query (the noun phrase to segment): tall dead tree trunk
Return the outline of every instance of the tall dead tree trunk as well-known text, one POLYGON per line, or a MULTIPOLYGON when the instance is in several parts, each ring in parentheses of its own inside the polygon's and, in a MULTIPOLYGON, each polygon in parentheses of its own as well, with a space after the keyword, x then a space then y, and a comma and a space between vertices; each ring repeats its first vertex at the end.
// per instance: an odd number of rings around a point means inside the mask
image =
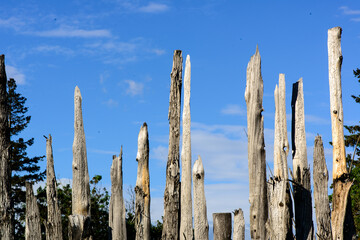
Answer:
POLYGON ((247 106, 248 146, 249 183, 250 220, 250 231, 252 239, 266 239, 266 232, 265 225, 268 218, 267 188, 266 183, 266 168, 265 153, 264 130, 264 126, 262 113, 263 109, 262 105, 263 93, 263 82, 261 74, 261 60, 259 52, 257 47, 255 55, 252 56, 247 67, 247 78, 246 83, 245 98, 247 106))
POLYGON ((182 123, 183 123, 182 136, 181 166, 182 170, 181 177, 181 201, 180 206, 181 210, 180 233, 180 240, 193 239, 192 212, 191 184, 191 127, 190 104, 190 94, 191 72, 191 68, 190 57, 191 56, 187 55, 185 68, 184 81, 184 97, 183 114, 182 123))
POLYGON ((234 210, 234 227, 233 236, 233 240, 245 240, 245 223, 244 216, 243 212, 241 208, 234 210))
POLYGON ((232 223, 231 218, 231 213, 213 213, 213 230, 214 240, 231 240, 232 223))
POLYGON ((169 102, 169 112, 168 116, 169 122, 169 149, 166 173, 166 183, 164 195, 164 213, 162 235, 163 240, 179 240, 179 226, 180 192, 179 151, 180 131, 180 117, 181 97, 182 75, 182 52, 179 50, 174 50, 173 65, 171 75, 170 97, 169 102))
POLYGON ((279 88, 277 85, 274 92, 275 102, 275 122, 274 145, 274 177, 269 180, 268 190, 269 196, 269 217, 267 226, 268 228, 268 234, 271 239, 293 239, 292 226, 292 204, 290 194, 290 188, 288 180, 288 176, 287 157, 289 149, 289 144, 287 136, 286 110, 285 97, 286 92, 285 89, 285 78, 284 74, 279 74, 279 88))
POLYGON ((321 240, 324 239, 332 239, 331 220, 331 216, 329 203, 328 190, 328 172, 325 159, 323 144, 321 137, 319 135, 315 137, 313 157, 313 171, 314 193, 315 209, 316 213, 317 229, 317 238, 321 240))
POLYGON ((90 190, 88 169, 87 160, 86 143, 83 123, 82 110, 82 99, 80 90, 76 85, 74 96, 74 131, 73 154, 73 161, 72 165, 73 169, 72 201, 72 214, 69 218, 69 239, 73 240, 86 239, 84 240, 92 239, 91 234, 90 204, 90 190))
POLYGON ((138 137, 138 150, 136 160, 138 163, 137 178, 135 190, 135 222, 136 236, 136 240, 150 240, 151 219, 150 216, 150 189, 149 166, 149 145, 147 125, 148 124, 144 123, 140 130, 138 137))
POLYGON ((342 29, 339 27, 335 27, 328 30, 328 54, 329 76, 330 103, 332 130, 333 158, 333 184, 334 188, 333 195, 333 208, 331 216, 332 220, 332 234, 334 239, 338 240, 355 238, 355 230, 351 212, 349 210, 351 207, 351 200, 349 196, 350 189, 352 185, 352 180, 350 179, 346 164, 346 158, 344 138, 343 115, 341 79, 342 52, 341 51, 341 37, 342 29))
POLYGON ((47 168, 46 173, 47 177, 46 178, 47 181, 46 185, 47 203, 47 213, 46 234, 46 240, 63 240, 62 231, 61 212, 58 204, 57 185, 54 168, 53 152, 52 147, 52 138, 50 134, 46 141, 46 146, 47 168))
POLYGON ((193 168, 193 182, 194 204, 194 238, 197 240, 209 240, 209 228, 207 216, 207 209, 205 196, 204 183, 204 176, 205 176, 203 164, 200 155, 195 162, 193 168))
POLYGON ((41 239, 41 232, 40 217, 39 208, 38 206, 36 196, 35 198, 33 190, 33 186, 31 183, 27 182, 25 183, 26 187, 26 212, 25 239, 28 240, 37 240, 41 239))
POLYGON ((10 191, 10 186, 11 170, 9 160, 10 134, 9 124, 8 121, 9 109, 7 99, 7 80, 5 68, 5 56, 0 54, 0 154, 0 210, 0 240, 10 240, 14 239, 14 236, 12 220, 12 213, 10 191))
POLYGON ((113 160, 111 168, 111 180, 112 184, 111 189, 111 194, 109 212, 109 219, 110 235, 109 239, 114 240, 126 240, 127 238, 126 225, 125 208, 123 196, 123 185, 122 156, 122 145, 119 156, 113 155, 113 160))
POLYGON ((300 80, 293 84, 292 101, 291 105, 292 107, 292 135, 293 169, 293 181, 295 213, 296 237, 297 240, 306 240, 313 239, 314 235, 312 216, 311 188, 310 181, 310 169, 308 165, 307 156, 305 124, 304 104, 303 87, 303 82, 301 77, 300 80))

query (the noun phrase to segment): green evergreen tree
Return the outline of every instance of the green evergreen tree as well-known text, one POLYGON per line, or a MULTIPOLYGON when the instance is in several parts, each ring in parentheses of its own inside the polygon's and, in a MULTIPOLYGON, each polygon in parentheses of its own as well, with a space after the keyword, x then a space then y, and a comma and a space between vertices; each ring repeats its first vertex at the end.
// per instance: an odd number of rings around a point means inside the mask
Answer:
POLYGON ((26 200, 25 181, 36 182, 43 180, 46 172, 40 170, 39 162, 43 160, 44 156, 29 157, 27 154, 27 148, 33 145, 34 141, 34 138, 26 140, 18 136, 28 125, 32 117, 27 115, 28 109, 25 105, 27 99, 17 92, 17 86, 14 79, 8 79, 8 93, 9 115, 10 137, 11 144, 10 147, 10 164, 12 173, 11 180, 11 195, 13 206, 15 237, 15 239, 24 239, 25 225, 25 204, 26 200))
MULTIPOLYGON (((345 136, 345 143, 346 147, 352 147, 354 150, 353 154, 348 154, 347 159, 348 167, 350 171, 350 177, 354 182, 352 188, 351 186, 350 194, 352 206, 352 210, 356 231, 358 236, 360 236, 360 145, 360 125, 354 125, 350 126, 345 126, 345 127, 349 134, 345 136)), ((360 68, 354 70, 354 75, 357 79, 360 84, 360 68)), ((356 103, 360 103, 360 95, 357 96, 353 95, 351 96, 355 101, 356 103)))

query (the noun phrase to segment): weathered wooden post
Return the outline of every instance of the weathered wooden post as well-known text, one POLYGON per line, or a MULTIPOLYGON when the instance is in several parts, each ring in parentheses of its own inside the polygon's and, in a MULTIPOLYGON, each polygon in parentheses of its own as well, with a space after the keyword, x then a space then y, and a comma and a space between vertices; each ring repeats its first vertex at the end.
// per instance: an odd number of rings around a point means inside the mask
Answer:
POLYGON ((321 136, 319 135, 315 137, 313 157, 313 171, 314 193, 315 209, 316 213, 317 229, 317 235, 316 233, 318 239, 332 239, 331 220, 331 216, 329 203, 328 190, 328 172, 325 159, 323 144, 321 136))
POLYGON ((12 213, 10 188, 10 184, 11 172, 9 160, 10 134, 8 119, 8 115, 7 90, 7 80, 5 68, 5 56, 0 54, 0 154, 0 214, 1 218, 0 225, 0 240, 10 240, 14 239, 14 232, 12 220, 12 213))
POLYGON ((41 239, 41 232, 40 217, 39 208, 37 204, 37 200, 34 194, 33 190, 33 186, 31 183, 27 182, 25 183, 26 187, 26 212, 25 239, 28 240, 37 240, 41 239))
POLYGON ((111 177, 112 186, 111 187, 111 192, 109 212, 109 224, 110 230, 109 232, 111 240, 127 240, 126 225, 125 208, 123 196, 123 181, 122 160, 123 162, 122 156, 123 150, 121 145, 120 156, 113 155, 113 160, 110 173, 111 177))
POLYGON ((135 222, 136 236, 136 240, 150 240, 151 219, 150 216, 150 189, 149 166, 149 145, 147 125, 148 124, 144 123, 140 130, 138 137, 138 150, 136 160, 138 163, 137 178, 135 190, 135 222))
POLYGON ((233 240, 245 240, 245 222, 243 212, 241 208, 234 210, 234 225, 233 236, 233 240))
POLYGON ((90 190, 88 169, 87 160, 86 143, 83 123, 82 110, 82 99, 80 90, 76 85, 74 96, 74 131, 73 154, 73 161, 72 165, 73 169, 72 201, 72 214, 69 218, 69 240, 76 240, 83 239, 85 240, 92 239, 91 234, 90 204, 90 190))
POLYGON ((232 213, 213 213, 213 230, 214 240, 231 240, 232 223, 231 214, 232 213))
POLYGON ((296 237, 297 240, 306 240, 313 239, 314 235, 312 216, 311 189, 310 180, 310 170, 308 165, 306 143, 305 122, 304 105, 303 82, 301 77, 300 80, 293 84, 292 101, 292 145, 293 167, 293 181, 295 213, 296 237))
POLYGON ((292 206, 290 194, 290 188, 288 178, 287 156, 289 151, 289 144, 287 136, 286 109, 285 96, 286 92, 285 87, 285 78, 284 74, 279 74, 279 88, 277 85, 274 92, 275 102, 275 121, 274 144, 274 174, 273 178, 270 178, 268 186, 269 200, 269 217, 267 226, 268 228, 268 234, 271 239, 293 239, 292 226, 292 206))
POLYGON ((209 240, 209 228, 207 216, 207 209, 205 196, 204 185, 204 176, 205 176, 203 164, 200 155, 195 162, 193 168, 193 182, 194 204, 194 238, 197 240, 209 240))
POLYGON ((58 201, 57 190, 57 184, 55 175, 53 155, 52 144, 52 137, 49 133, 49 136, 46 140, 46 156, 47 160, 46 179, 46 183, 47 205, 47 223, 45 224, 46 228, 46 240, 62 240, 63 238, 62 233, 62 229, 61 214, 58 201))
POLYGON ((162 235, 163 240, 179 240, 179 226, 180 192, 179 146, 180 136, 180 117, 181 97, 182 75, 182 54, 181 50, 174 50, 173 65, 171 75, 170 97, 169 102, 169 111, 168 115, 169 123, 169 149, 166 173, 166 184, 164 194, 164 213, 162 235))
POLYGON ((333 239, 339 240, 355 238, 356 235, 351 212, 346 208, 351 208, 351 201, 349 197, 349 193, 352 183, 346 165, 346 158, 344 138, 343 115, 341 79, 342 52, 341 51, 341 37, 342 29, 339 27, 335 27, 328 30, 328 55, 329 75, 330 105, 332 129, 333 159, 333 184, 334 188, 333 193, 333 207, 331 216, 332 226, 332 231, 333 239))
POLYGON ((268 208, 266 178, 265 146, 264 137, 264 126, 262 113, 263 109, 262 105, 263 91, 263 82, 261 74, 261 59, 257 46, 256 52, 251 58, 247 67, 247 78, 246 83, 245 98, 247 106, 248 146, 249 185, 250 218, 250 230, 252 239, 266 239, 266 232, 265 225, 268 218, 268 208))
POLYGON ((191 182, 191 126, 190 103, 190 94, 191 72, 191 68, 190 57, 191 56, 187 55, 185 68, 184 81, 184 95, 183 116, 182 121, 183 125, 182 134, 181 166, 182 170, 181 175, 181 201, 180 208, 181 213, 180 230, 180 240, 193 239, 192 214, 191 182))

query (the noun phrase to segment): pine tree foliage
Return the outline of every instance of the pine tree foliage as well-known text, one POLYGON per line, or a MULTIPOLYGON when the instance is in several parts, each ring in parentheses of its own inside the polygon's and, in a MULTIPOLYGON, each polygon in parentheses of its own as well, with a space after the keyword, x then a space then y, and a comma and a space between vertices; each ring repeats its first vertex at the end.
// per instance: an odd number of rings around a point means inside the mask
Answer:
POLYGON ((29 157, 27 154, 27 148, 33 145, 34 141, 34 137, 26 140, 18 136, 27 127, 31 120, 31 116, 27 115, 28 109, 25 105, 27 99, 17 92, 17 86, 14 79, 8 79, 8 97, 9 111, 10 139, 11 143, 10 150, 10 164, 12 173, 11 180, 11 197, 13 202, 14 212, 15 235, 15 239, 24 239, 25 223, 25 204, 26 200, 25 181, 36 182, 43 180, 46 172, 40 170, 39 162, 43 160, 44 156, 29 157))
MULTIPOLYGON (((360 125, 352 125, 350 126, 345 126, 345 127, 349 134, 345 136, 345 144, 347 148, 353 149, 353 153, 347 155, 347 160, 348 166, 350 170, 350 177, 354 182, 351 188, 350 192, 350 196, 352 200, 352 211, 354 219, 356 230, 359 237, 360 235, 360 125)), ((357 79, 360 84, 360 68, 354 70, 354 75, 357 79)), ((357 96, 353 95, 351 96, 355 101, 356 103, 360 103, 360 95, 357 96)), ((356 111, 356 109, 353 110, 356 111)))

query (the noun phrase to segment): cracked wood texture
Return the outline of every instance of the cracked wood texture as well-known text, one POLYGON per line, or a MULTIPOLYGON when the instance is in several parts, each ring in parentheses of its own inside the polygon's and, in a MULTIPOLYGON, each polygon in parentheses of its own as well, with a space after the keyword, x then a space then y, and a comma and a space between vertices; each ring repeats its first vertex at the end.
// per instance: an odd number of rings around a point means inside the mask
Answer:
POLYGON ((213 213, 213 234, 214 240, 231 240, 232 222, 231 213, 213 213))
POLYGON ((205 174, 203 165, 202 160, 199 155, 198 158, 195 162, 193 168, 193 183, 194 205, 194 239, 199 240, 209 240, 209 226, 207 216, 207 210, 205 194, 204 185, 204 180, 205 174))
POLYGON ((286 92, 285 87, 285 78, 284 74, 279 74, 279 86, 276 86, 274 93, 275 103, 275 121, 274 144, 274 178, 270 178, 268 186, 269 208, 269 217, 267 225, 269 238, 272 239, 293 239, 292 226, 292 204, 290 194, 290 186, 288 180, 288 176, 287 157, 289 149, 289 144, 287 136, 286 109, 285 96, 286 92))
POLYGON ((91 234, 90 207, 90 190, 86 146, 85 136, 83 123, 82 110, 82 97, 79 89, 76 85, 74 96, 74 131, 73 154, 73 161, 72 165, 73 169, 72 201, 72 214, 69 218, 69 240, 88 239, 92 239, 91 234))
POLYGON ((245 223, 244 216, 243 212, 241 208, 234 210, 234 227, 233 236, 233 240, 245 240, 245 223))
POLYGON ((135 222, 136 236, 136 240, 150 240, 151 219, 150 216, 150 189, 149 166, 149 145, 147 124, 145 122, 141 128, 138 137, 138 150, 136 160, 138 163, 137 177, 135 191, 135 222))
POLYGON ((329 202, 328 191, 328 170, 326 164, 323 144, 321 136, 317 135, 315 138, 314 144, 313 161, 313 172, 314 192, 314 196, 316 217, 317 227, 317 231, 316 235, 318 239, 332 239, 331 220, 331 215, 329 202))
POLYGON ((307 155, 305 125, 304 102, 303 87, 303 81, 301 77, 299 81, 293 84, 292 95, 292 100, 291 104, 292 108, 292 130, 291 134, 292 140, 293 173, 294 204, 295 210, 296 240, 307 240, 314 239, 314 233, 312 217, 312 205, 311 194, 310 173, 310 169, 308 165, 307 155))
POLYGON ((168 115, 169 125, 169 148, 167 165, 166 170, 166 184, 164 194, 164 213, 162 235, 162 240, 178 240, 179 238, 180 189, 179 149, 180 133, 180 117, 181 97, 182 75, 182 62, 183 62, 181 50, 174 50, 173 63, 171 75, 171 80, 169 104, 169 111, 168 115))
POLYGON ((192 215, 192 209, 191 186, 191 126, 190 103, 190 96, 191 74, 191 68, 190 57, 191 56, 187 55, 185 67, 184 82, 184 97, 183 114, 182 121, 183 125, 182 134, 181 166, 182 171, 181 174, 181 197, 180 210, 181 214, 180 227, 180 240, 193 239, 193 228, 192 224, 193 220, 192 215))
POLYGON ((341 80, 341 67, 343 59, 341 49, 341 39, 342 29, 339 27, 335 27, 328 30, 328 57, 330 100, 331 123, 332 127, 333 161, 333 184, 334 188, 333 193, 333 208, 331 216, 332 216, 332 234, 334 239, 338 240, 355 238, 356 235, 351 211, 351 200, 349 196, 349 193, 352 183, 350 179, 346 165, 346 158, 344 137, 342 95, 341 80))
POLYGON ((123 196, 123 178, 122 163, 123 161, 122 156, 123 150, 121 145, 121 148, 119 156, 113 155, 113 160, 110 173, 111 179, 111 192, 109 212, 109 224, 110 230, 109 232, 111 240, 126 240, 127 238, 126 227, 125 208, 123 196))
POLYGON ((33 191, 33 186, 31 183, 27 182, 25 183, 26 187, 26 209, 25 238, 27 240, 37 240, 41 239, 41 233, 40 216, 39 209, 36 198, 33 191))
POLYGON ((47 160, 46 179, 46 183, 47 205, 47 223, 45 224, 46 228, 46 240, 63 240, 62 231, 61 212, 58 203, 57 188, 57 184, 55 175, 53 155, 52 142, 52 137, 49 133, 49 136, 46 141, 46 156, 47 160))
POLYGON ((9 160, 10 134, 9 124, 8 119, 8 112, 9 110, 7 100, 7 80, 5 68, 5 56, 0 54, 0 154, 0 210, 0 240, 10 240, 14 239, 14 232, 12 220, 12 212, 10 192, 10 184, 11 172, 9 160))
POLYGON ((263 109, 262 105, 263 95, 263 82, 261 74, 261 59, 257 46, 256 52, 251 58, 247 67, 247 74, 245 96, 247 106, 248 148, 249 183, 250 220, 250 233, 252 239, 266 239, 266 232, 265 225, 268 218, 268 204, 267 197, 266 174, 265 149, 264 134, 264 125, 262 113, 263 109))

